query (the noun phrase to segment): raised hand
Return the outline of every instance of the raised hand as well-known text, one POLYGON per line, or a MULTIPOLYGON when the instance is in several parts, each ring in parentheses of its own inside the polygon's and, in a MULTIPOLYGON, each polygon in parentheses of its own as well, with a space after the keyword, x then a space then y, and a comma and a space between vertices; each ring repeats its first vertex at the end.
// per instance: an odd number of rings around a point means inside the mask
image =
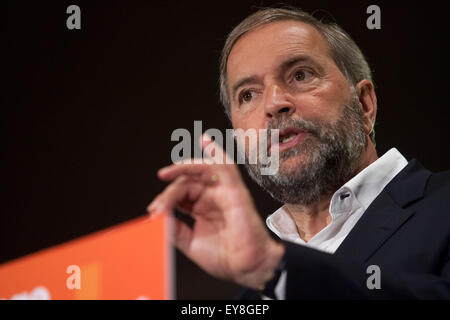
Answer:
MULTIPOLYGON (((188 257, 206 271, 217 277, 231 280, 251 288, 262 289, 265 283, 270 279, 284 252, 284 247, 270 237, 257 212, 250 194, 235 164, 193 164, 179 163, 160 169, 158 173, 159 178, 170 183, 150 204, 147 208, 150 214, 158 212, 171 212, 176 208, 194 218, 196 223, 192 229, 180 220, 175 219, 175 245, 188 257)), ((225 158, 226 154, 217 144, 208 150, 214 150, 225 158)), ((201 145, 204 150, 208 142, 204 138, 201 145)))

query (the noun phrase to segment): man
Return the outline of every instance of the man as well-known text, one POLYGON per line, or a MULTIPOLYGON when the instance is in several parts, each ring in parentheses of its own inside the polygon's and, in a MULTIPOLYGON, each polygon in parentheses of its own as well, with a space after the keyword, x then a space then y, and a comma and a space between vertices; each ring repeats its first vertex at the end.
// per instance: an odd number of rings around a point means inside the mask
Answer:
POLYGON ((274 241, 261 221, 249 193, 235 165, 177 164, 162 169, 157 173, 161 179, 172 183, 147 207, 150 213, 178 209, 196 219, 193 228, 176 219, 175 243, 179 249, 202 268, 214 276, 230 280, 249 288, 243 298, 311 299, 374 298, 450 298, 450 173, 434 174, 425 169, 415 160, 409 162, 394 148, 379 158, 375 149, 374 126, 377 108, 376 97, 369 67, 358 47, 341 28, 333 24, 323 24, 301 10, 290 8, 260 10, 247 18, 230 33, 223 50, 221 66, 221 99, 235 129, 279 129, 280 139, 279 145, 280 159, 278 174, 262 177, 258 165, 247 165, 250 175, 276 199, 285 205, 267 218, 267 227, 282 240, 274 241), (379 279, 369 279, 372 272, 378 272, 379 279))

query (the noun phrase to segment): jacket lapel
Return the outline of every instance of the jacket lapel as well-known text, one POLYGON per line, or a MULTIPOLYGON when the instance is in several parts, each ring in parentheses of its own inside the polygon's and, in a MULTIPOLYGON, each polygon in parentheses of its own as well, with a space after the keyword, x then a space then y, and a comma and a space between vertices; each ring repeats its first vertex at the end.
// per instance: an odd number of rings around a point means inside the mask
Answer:
POLYGON ((388 184, 380 194, 372 203, 336 251, 335 255, 344 256, 357 262, 364 263, 405 223, 414 215, 414 207, 412 204, 423 198, 426 184, 431 172, 422 167, 415 159, 410 161, 406 167, 388 184))

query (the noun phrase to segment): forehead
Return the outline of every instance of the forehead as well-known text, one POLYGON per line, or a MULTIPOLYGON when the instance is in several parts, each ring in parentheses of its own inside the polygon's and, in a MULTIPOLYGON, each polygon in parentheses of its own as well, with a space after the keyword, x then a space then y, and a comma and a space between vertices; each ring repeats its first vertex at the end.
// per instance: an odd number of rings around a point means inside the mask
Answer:
POLYGON ((276 66, 279 61, 288 56, 299 54, 306 54, 321 62, 325 62, 331 59, 328 46, 318 30, 308 24, 296 21, 280 21, 264 25, 243 35, 235 44, 230 53, 227 64, 227 72, 230 84, 236 77, 252 75, 257 71, 262 72, 276 66))

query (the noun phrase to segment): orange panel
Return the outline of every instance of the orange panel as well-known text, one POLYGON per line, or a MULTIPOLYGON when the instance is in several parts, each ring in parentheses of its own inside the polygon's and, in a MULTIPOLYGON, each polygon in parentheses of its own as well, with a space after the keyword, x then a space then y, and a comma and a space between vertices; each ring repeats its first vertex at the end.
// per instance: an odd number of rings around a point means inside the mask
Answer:
POLYGON ((169 217, 164 214, 160 214, 150 220, 146 217, 136 219, 105 230, 94 233, 80 238, 0 265, 0 299, 6 299, 153 299, 173 299, 172 284, 173 271, 172 250, 169 243, 170 223, 169 217))

